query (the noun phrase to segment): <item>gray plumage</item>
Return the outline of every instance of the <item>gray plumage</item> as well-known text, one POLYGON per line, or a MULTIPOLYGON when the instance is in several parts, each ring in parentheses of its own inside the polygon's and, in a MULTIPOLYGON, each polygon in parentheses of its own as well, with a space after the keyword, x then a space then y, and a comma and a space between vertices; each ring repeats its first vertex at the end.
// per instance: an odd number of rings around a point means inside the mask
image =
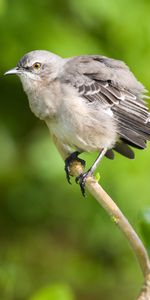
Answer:
POLYGON ((69 155, 74 149, 80 152, 106 149, 105 154, 108 158, 113 159, 114 155, 112 149, 129 158, 134 158, 134 154, 129 145, 142 149, 146 148, 146 141, 150 139, 150 126, 148 109, 144 99, 146 91, 144 87, 135 77, 124 62, 98 55, 90 55, 80 56, 64 59, 50 52, 41 50, 27 53, 20 61, 15 69, 6 72, 6 74, 17 74, 21 79, 24 89, 28 96, 30 108, 36 116, 45 121, 53 136, 58 140, 61 145, 63 150, 69 155))
MULTIPOLYGON (((83 56, 70 59, 65 66, 65 75, 63 78, 64 82, 69 83, 76 87, 80 95, 99 108, 99 105, 107 110, 109 107, 113 114, 113 118, 115 119, 117 126, 116 130, 121 140, 125 141, 129 144, 138 148, 146 148, 146 140, 150 140, 150 133, 149 112, 144 100, 144 96, 146 91, 143 85, 138 81, 136 79, 124 62, 100 56, 83 56), (73 70, 70 66, 74 66, 73 70)), ((126 157, 127 155, 123 149, 124 149, 121 144, 120 150, 126 157)), ((116 149, 119 153, 119 144, 113 149, 116 149)))

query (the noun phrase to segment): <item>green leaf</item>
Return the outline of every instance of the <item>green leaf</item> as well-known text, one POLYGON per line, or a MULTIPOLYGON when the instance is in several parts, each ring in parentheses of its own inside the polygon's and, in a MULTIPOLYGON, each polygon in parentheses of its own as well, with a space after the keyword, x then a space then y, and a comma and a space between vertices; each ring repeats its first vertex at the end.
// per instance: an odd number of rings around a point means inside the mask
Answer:
POLYGON ((98 171, 95 176, 96 181, 99 182, 100 178, 100 173, 98 171))

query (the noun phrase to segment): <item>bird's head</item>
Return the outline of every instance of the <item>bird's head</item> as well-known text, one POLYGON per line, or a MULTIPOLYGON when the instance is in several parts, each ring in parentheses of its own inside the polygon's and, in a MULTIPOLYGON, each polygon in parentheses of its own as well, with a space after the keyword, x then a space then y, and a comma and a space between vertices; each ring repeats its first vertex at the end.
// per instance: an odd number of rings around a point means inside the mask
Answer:
POLYGON ((35 50, 24 55, 20 60, 15 68, 11 69, 4 74, 7 75, 12 75, 14 74, 20 77, 22 83, 25 91, 28 92, 32 87, 32 89, 42 82, 43 84, 48 83, 56 78, 58 73, 59 68, 61 64, 62 58, 48 51, 42 50, 35 50))

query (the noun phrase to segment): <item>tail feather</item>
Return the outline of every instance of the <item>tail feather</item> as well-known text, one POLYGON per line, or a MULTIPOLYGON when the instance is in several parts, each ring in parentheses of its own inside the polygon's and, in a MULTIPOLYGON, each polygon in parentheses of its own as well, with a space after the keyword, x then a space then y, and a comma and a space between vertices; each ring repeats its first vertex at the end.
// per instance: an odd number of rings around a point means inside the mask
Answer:
POLYGON ((133 151, 126 143, 122 142, 117 142, 114 148, 115 151, 130 159, 134 159, 135 156, 133 151))

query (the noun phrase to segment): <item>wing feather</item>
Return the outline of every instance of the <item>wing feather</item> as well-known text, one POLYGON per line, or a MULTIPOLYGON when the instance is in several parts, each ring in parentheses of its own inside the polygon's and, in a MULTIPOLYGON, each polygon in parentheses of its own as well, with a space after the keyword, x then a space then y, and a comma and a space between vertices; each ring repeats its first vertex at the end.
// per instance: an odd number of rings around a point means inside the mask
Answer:
MULTIPOLYGON (((110 108, 118 125, 117 129, 120 139, 129 144, 138 148, 146 148, 146 140, 150 140, 150 115, 146 104, 144 100, 146 91, 142 84, 137 80, 127 66, 123 62, 99 56, 81 56, 70 59, 69 64, 67 64, 68 70, 70 65, 72 68, 72 74, 69 70, 66 72, 68 81, 77 89, 81 97, 86 101, 95 103, 96 102, 104 109, 110 108)), ((119 148, 117 144, 116 151, 121 152, 127 156, 132 156, 131 152, 126 149, 122 144, 119 148)))
POLYGON ((96 81, 90 85, 86 85, 81 89, 79 86, 80 95, 87 99, 88 101, 92 102, 99 101, 102 106, 106 107, 110 107, 117 121, 118 125, 118 132, 121 138, 129 142, 129 144, 142 148, 146 148, 146 140, 150 140, 150 131, 149 114, 148 109, 146 105, 144 100, 135 95, 128 91, 122 89, 120 90, 112 85, 110 81, 106 82, 96 81))

